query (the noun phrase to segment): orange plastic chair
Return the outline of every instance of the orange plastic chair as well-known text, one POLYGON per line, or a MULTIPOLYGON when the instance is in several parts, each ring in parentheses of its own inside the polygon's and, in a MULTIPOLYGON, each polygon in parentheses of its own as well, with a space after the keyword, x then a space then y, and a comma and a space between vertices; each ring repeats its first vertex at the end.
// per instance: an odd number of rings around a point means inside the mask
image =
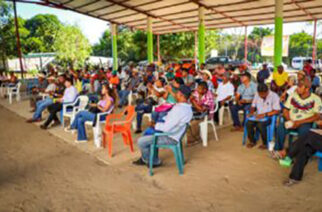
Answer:
POLYGON ((104 129, 102 138, 103 140, 103 146, 105 149, 106 145, 106 140, 108 143, 108 153, 111 158, 112 156, 112 147, 113 137, 115 133, 121 133, 123 138, 123 141, 125 145, 129 145, 130 147, 131 152, 134 152, 133 146, 133 142, 131 132, 131 124, 135 116, 135 110, 134 106, 127 106, 123 112, 119 114, 112 114, 107 116, 106 119, 106 124, 104 129))

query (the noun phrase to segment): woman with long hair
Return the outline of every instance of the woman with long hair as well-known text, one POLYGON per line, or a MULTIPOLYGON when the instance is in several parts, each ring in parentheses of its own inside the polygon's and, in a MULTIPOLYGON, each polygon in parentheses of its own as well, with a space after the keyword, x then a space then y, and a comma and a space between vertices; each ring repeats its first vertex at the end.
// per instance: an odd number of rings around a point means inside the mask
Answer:
POLYGON ((96 104, 90 104, 90 106, 89 110, 83 111, 78 112, 76 115, 74 120, 70 126, 71 127, 65 128, 65 131, 70 132, 76 131, 77 129, 77 138, 76 142, 86 142, 87 140, 86 132, 85 127, 85 122, 88 121, 92 121, 94 124, 96 120, 96 114, 109 111, 114 105, 115 96, 113 91, 114 90, 110 88, 108 84, 104 84, 102 85, 101 96, 101 100, 96 104))

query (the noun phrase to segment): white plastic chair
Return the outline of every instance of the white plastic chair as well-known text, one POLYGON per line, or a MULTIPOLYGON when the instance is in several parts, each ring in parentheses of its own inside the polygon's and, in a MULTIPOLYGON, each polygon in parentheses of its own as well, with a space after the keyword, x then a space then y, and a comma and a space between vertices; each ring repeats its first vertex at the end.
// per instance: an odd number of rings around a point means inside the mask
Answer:
POLYGON ((74 119, 77 112, 84 110, 87 105, 89 101, 89 100, 88 96, 82 95, 80 97, 79 95, 73 103, 71 103, 63 104, 63 107, 62 124, 64 128, 64 117, 69 117, 70 119, 70 123, 72 123, 74 119), (68 111, 67 109, 68 107, 72 107, 72 111, 68 111))
POLYGON ((12 105, 12 98, 14 94, 16 96, 16 100, 17 102, 20 101, 21 97, 20 92, 21 82, 19 82, 15 85, 16 86, 10 87, 11 86, 7 87, 7 93, 10 105, 11 103, 12 105))
POLYGON ((106 112, 98 113, 96 117, 96 121, 95 126, 94 128, 93 123, 92 121, 86 121, 85 124, 91 126, 92 126, 93 130, 94 142, 95 147, 100 148, 102 143, 102 135, 101 124, 104 124, 106 121, 106 116, 112 113, 114 108, 114 106, 113 106, 106 112))
MULTIPOLYGON (((218 138, 216 129, 213 118, 209 119, 207 114, 204 118, 204 122, 203 120, 200 124, 199 122, 200 130, 200 136, 202 140, 203 146, 206 147, 208 143, 208 125, 210 124, 212 127, 214 134, 215 140, 218 141, 218 138)), ((214 110, 215 113, 218 109, 218 102, 216 102, 216 106, 214 110)))
POLYGON ((228 120, 231 120, 230 111, 229 106, 224 106, 220 108, 219 111, 219 125, 222 126, 223 124, 224 116, 224 112, 226 109, 228 116, 228 120))
MULTIPOLYGON (((152 120, 152 113, 144 113, 142 119, 143 121, 145 117, 147 117, 150 123, 152 120)), ((132 123, 132 129, 135 130, 136 130, 136 127, 137 123, 136 118, 135 118, 132 123)), ((154 111, 155 107, 153 105, 152 111, 154 111)))

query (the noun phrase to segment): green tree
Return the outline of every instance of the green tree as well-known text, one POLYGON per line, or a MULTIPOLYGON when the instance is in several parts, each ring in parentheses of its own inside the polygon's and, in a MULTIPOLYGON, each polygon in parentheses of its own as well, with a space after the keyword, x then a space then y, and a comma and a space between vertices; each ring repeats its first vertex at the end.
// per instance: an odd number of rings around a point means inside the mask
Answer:
POLYGON ((303 32, 293 34, 290 36, 289 47, 289 63, 293 57, 301 56, 305 57, 309 57, 312 56, 312 45, 313 37, 309 34, 303 31, 303 32))
POLYGON ((81 29, 77 26, 66 25, 60 29, 59 33, 58 33, 54 43, 54 48, 56 52, 56 56, 59 61, 65 66, 69 65, 75 68, 82 67, 85 61, 90 55, 91 51, 91 47, 86 37, 82 33, 81 29))
POLYGON ((62 25, 57 16, 49 14, 39 14, 26 21, 25 26, 30 32, 29 37, 27 41, 26 47, 28 52, 52 52, 53 50, 53 45, 56 37, 62 25))

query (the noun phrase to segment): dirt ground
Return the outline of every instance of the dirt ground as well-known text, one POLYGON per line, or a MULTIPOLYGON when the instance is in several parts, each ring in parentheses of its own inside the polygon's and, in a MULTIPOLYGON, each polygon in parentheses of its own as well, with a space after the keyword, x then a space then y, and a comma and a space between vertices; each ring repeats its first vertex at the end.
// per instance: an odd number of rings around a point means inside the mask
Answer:
MULTIPOLYGON (((322 212, 322 174, 317 171, 317 160, 309 163, 305 172, 304 181, 300 184, 290 188, 282 187, 282 181, 287 178, 289 170, 281 167, 273 160, 269 158, 267 152, 256 149, 249 150, 241 146, 241 133, 230 133, 228 128, 219 130, 220 142, 210 141, 208 147, 196 146, 185 148, 185 155, 187 162, 184 175, 179 177, 172 153, 164 150, 160 155, 164 162, 164 166, 155 170, 155 176, 149 177, 147 167, 134 167, 131 163, 132 158, 125 159, 120 162, 109 165, 100 161, 93 155, 80 150, 32 124, 27 124, 23 118, 0 106, 0 212, 15 211, 56 211, 60 212, 71 211, 217 211, 299 211, 322 212)), ((118 160, 118 154, 110 160, 118 160)), ((131 154, 126 150, 123 154, 131 154)))

